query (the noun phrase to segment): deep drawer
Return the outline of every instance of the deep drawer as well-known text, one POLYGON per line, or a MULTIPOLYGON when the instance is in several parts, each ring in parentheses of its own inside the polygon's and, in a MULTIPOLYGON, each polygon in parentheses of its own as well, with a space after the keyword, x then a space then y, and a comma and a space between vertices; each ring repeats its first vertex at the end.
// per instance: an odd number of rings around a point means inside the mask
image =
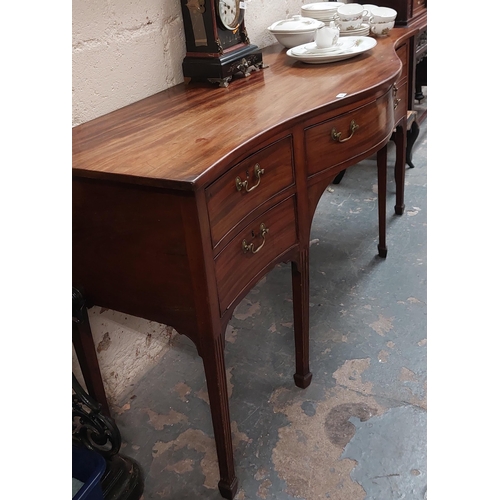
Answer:
POLYGON ((383 96, 361 107, 305 129, 306 155, 308 175, 311 175, 361 155, 391 133, 394 123, 392 89, 383 96))
POLYGON ((298 241, 296 227, 296 208, 295 195, 286 199, 250 222, 224 249, 215 260, 215 268, 218 287, 220 314, 224 312, 243 289, 251 282, 254 277, 274 259, 292 246, 298 241))
POLYGON ((273 196, 294 183, 294 178, 292 158, 292 140, 289 136, 253 154, 232 168, 225 174, 206 189, 206 193, 213 249, 217 246, 221 239, 240 221, 263 203, 273 196), (259 174, 258 170, 264 173, 259 174))

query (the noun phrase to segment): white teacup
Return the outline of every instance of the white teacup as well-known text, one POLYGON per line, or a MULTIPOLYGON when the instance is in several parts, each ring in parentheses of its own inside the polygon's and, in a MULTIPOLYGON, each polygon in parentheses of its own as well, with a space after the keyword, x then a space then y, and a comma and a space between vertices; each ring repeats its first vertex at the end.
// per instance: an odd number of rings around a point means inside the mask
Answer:
POLYGON ((375 23, 371 22, 370 25, 370 31, 374 34, 380 36, 384 36, 388 35, 390 30, 394 27, 395 23, 395 21, 390 21, 388 22, 375 23))
POLYGON ((365 21, 369 21, 370 17, 372 16, 371 12, 372 8, 377 7, 376 5, 370 4, 362 4, 363 8, 369 12, 367 14, 363 16, 363 20, 365 21))
POLYGON ((353 20, 345 21, 337 20, 336 23, 340 30, 340 31, 344 32, 357 29, 360 28, 362 23, 363 19, 361 16, 360 18, 353 20))
POLYGON ((374 7, 370 9, 371 15, 370 22, 375 23, 390 22, 395 20, 397 15, 397 11, 391 8, 385 7, 374 7))
POLYGON ((339 38, 339 29, 332 20, 329 25, 326 25, 317 29, 315 36, 315 41, 317 48, 322 49, 329 48, 336 44, 339 38))
POLYGON ((338 1, 331 1, 328 6, 330 9, 334 9, 336 10, 341 6, 346 5, 342 2, 338 1))
POLYGON ((348 21, 363 17, 368 15, 369 11, 359 4, 355 3, 345 4, 338 7, 337 12, 340 21, 348 21))

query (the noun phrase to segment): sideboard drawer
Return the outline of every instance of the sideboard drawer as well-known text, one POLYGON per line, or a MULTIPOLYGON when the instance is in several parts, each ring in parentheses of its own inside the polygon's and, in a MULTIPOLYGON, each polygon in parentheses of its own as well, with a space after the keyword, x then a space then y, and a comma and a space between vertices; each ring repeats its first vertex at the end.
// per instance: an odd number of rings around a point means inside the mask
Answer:
POLYGON ((406 81, 404 84, 397 83, 394 87, 394 114, 395 124, 407 114, 408 107, 407 102, 408 85, 406 81))
POLYGON ((220 314, 224 312, 241 292, 261 270, 265 268, 271 261, 298 242, 296 226, 296 207, 295 196, 291 196, 252 220, 224 249, 215 260, 215 270, 218 287, 220 314))
POLYGON ((311 175, 361 155, 376 144, 381 141, 391 133, 394 124, 393 117, 393 112, 392 87, 391 90, 378 99, 356 109, 305 129, 306 156, 308 175, 311 175))
POLYGON ((270 198, 284 189, 294 184, 294 178, 292 154, 292 138, 288 136, 249 156, 235 166, 206 189, 206 194, 213 249, 220 241, 237 223, 270 198))

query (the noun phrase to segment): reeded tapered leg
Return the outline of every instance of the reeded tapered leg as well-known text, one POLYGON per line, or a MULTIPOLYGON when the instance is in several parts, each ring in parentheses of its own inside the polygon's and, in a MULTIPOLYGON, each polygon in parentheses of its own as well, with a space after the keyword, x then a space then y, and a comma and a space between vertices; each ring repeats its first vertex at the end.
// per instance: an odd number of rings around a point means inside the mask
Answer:
POLYGON ((387 185, 387 145, 386 145, 377 152, 378 191, 378 205, 379 227, 379 241, 378 248, 379 256, 384 258, 387 256, 386 235, 386 207, 387 185))
POLYGON ((406 153, 407 134, 406 127, 407 121, 405 117, 396 128, 395 137, 396 152, 395 171, 394 170, 396 189, 396 203, 394 208, 397 215, 403 215, 405 206, 404 201, 404 189, 406 165, 406 153))
POLYGON ((72 329, 72 340, 75 351, 87 389, 89 395, 100 404, 102 413, 108 416, 111 416, 104 388, 93 339, 88 316, 87 309, 82 307, 81 312, 82 320, 78 323, 73 322, 72 329))
POLYGON ((203 342, 201 352, 206 378, 216 445, 220 473, 219 490, 224 499, 232 500, 236 495, 238 484, 235 472, 231 431, 224 353, 224 335, 218 335, 214 340, 207 335, 203 342))
POLYGON ((312 379, 312 375, 309 369, 309 248, 301 251, 299 257, 299 262, 292 262, 292 278, 293 300, 294 326, 296 367, 296 372, 294 375, 294 380, 296 385, 301 388, 305 388, 309 386, 312 379))

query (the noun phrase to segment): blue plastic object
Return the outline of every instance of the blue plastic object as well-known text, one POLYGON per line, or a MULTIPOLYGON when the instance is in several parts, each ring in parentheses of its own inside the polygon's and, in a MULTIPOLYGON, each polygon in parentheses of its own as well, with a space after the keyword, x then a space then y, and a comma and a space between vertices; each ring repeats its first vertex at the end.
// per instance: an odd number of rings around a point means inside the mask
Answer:
POLYGON ((106 460, 98 453, 86 448, 73 445, 72 456, 72 474, 73 478, 79 481, 83 484, 73 497, 73 500, 104 500, 100 480, 104 473, 106 468, 106 460))

